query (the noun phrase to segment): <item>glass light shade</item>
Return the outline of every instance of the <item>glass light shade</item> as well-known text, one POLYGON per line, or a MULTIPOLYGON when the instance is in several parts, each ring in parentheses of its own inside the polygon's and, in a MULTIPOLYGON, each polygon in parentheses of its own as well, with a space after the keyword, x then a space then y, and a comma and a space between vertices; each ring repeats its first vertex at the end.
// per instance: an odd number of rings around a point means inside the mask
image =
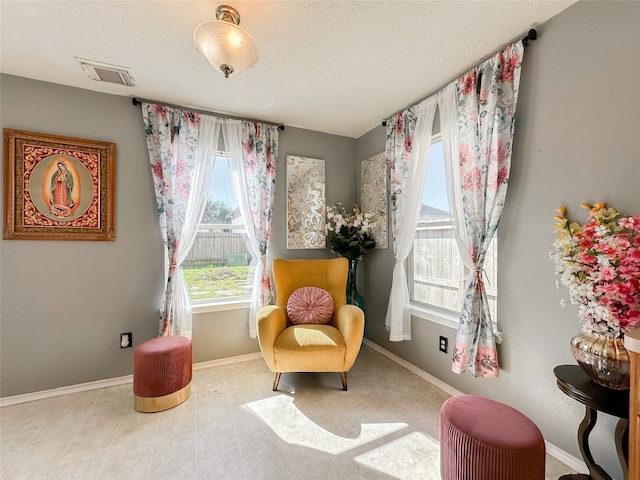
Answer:
POLYGON ((222 73, 226 75, 223 66, 227 65, 233 69, 230 73, 237 74, 248 68, 252 67, 258 60, 258 48, 250 34, 240 27, 230 22, 219 20, 211 20, 198 25, 194 32, 194 43, 196 47, 207 59, 212 66, 222 73))

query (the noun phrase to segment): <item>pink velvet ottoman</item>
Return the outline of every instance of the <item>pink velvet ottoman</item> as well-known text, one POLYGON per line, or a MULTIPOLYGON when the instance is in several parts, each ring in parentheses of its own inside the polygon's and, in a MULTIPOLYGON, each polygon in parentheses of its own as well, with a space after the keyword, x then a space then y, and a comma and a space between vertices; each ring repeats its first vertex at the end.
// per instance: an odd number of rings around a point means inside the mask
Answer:
POLYGON ((440 412, 440 451, 441 479, 449 480, 545 480, 545 446, 542 434, 533 422, 517 410, 507 405, 483 397, 470 395, 462 395, 449 398, 444 403, 440 412))
POLYGON ((190 339, 182 336, 169 336, 155 338, 144 342, 135 349, 134 354, 133 388, 135 400, 134 407, 138 412, 159 412, 176 406, 184 402, 190 395, 190 391, 192 375, 192 344, 190 339))

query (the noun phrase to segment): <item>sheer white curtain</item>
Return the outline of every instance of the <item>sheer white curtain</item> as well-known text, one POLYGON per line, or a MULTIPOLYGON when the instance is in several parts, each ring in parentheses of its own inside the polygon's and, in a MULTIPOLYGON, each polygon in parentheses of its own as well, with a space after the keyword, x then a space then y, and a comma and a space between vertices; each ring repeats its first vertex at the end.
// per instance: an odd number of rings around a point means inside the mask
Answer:
POLYGON ((252 257, 256 259, 249 320, 249 333, 252 338, 256 338, 256 312, 263 306, 271 303, 271 287, 267 264, 267 249, 271 233, 272 213, 274 204, 278 135, 277 126, 253 122, 227 119, 223 121, 223 132, 226 148, 232 158, 231 172, 237 199, 245 224, 252 257))
POLYGON ((212 184, 215 161, 215 153, 217 149, 220 132, 220 126, 219 119, 215 117, 200 115, 199 128, 199 137, 195 167, 193 173, 193 180, 180 240, 180 246, 177 257, 178 273, 175 278, 177 294, 174 298, 174 320, 169 334, 192 337, 192 316, 191 303, 182 272, 181 265, 188 255, 196 236, 207 202, 207 195, 212 184))
POLYGON ((421 209, 421 199, 431 140, 433 121, 437 105, 436 97, 430 97, 415 107, 391 118, 387 122, 387 159, 390 169, 392 235, 395 260, 391 289, 385 324, 390 333, 389 341, 411 340, 411 323, 409 291, 404 263, 412 248, 414 235, 421 209), (414 130, 409 123, 414 112, 416 116, 414 130))
POLYGON ((463 224, 464 215, 461 198, 460 179, 460 170, 458 166, 459 149, 458 144, 458 99, 456 83, 454 81, 437 94, 441 131, 441 138, 445 163, 445 172, 448 196, 455 237, 460 255, 464 265, 472 273, 475 268, 468 248, 469 244, 468 234, 463 224))

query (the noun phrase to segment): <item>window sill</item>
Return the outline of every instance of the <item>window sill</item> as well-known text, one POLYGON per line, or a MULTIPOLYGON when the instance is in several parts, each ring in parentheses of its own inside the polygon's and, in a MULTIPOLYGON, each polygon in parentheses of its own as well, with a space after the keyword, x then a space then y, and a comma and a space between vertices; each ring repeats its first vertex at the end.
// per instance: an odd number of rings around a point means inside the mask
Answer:
POLYGON ((426 307, 425 306, 412 303, 410 311, 412 316, 413 316, 457 330, 459 323, 458 317, 454 314, 426 307))
POLYGON ((201 303, 191 304, 192 314, 201 314, 213 312, 229 311, 232 310, 249 309, 250 305, 250 298, 241 299, 214 301, 207 303, 201 303))
MULTIPOLYGON (((459 319, 456 314, 430 308, 420 305, 412 303, 410 311, 411 315, 437 324, 457 330, 459 325, 459 319)), ((503 340, 503 336, 502 332, 498 331, 496 325, 494 325, 494 331, 495 341, 497 344, 501 344, 503 340)))

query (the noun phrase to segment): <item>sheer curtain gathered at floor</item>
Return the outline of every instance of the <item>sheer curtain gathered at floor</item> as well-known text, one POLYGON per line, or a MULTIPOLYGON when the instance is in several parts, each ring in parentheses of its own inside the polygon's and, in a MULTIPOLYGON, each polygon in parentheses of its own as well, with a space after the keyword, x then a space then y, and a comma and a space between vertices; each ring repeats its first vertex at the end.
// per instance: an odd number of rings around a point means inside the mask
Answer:
POLYGON ((263 306, 270 304, 272 299, 271 286, 267 262, 268 247, 271 231, 275 192, 278 146, 278 126, 249 121, 225 120, 223 124, 223 133, 226 147, 232 158, 232 172, 234 188, 243 219, 244 219, 252 256, 257 259, 253 283, 249 317, 249 333, 252 338, 256 338, 256 312, 263 306))

